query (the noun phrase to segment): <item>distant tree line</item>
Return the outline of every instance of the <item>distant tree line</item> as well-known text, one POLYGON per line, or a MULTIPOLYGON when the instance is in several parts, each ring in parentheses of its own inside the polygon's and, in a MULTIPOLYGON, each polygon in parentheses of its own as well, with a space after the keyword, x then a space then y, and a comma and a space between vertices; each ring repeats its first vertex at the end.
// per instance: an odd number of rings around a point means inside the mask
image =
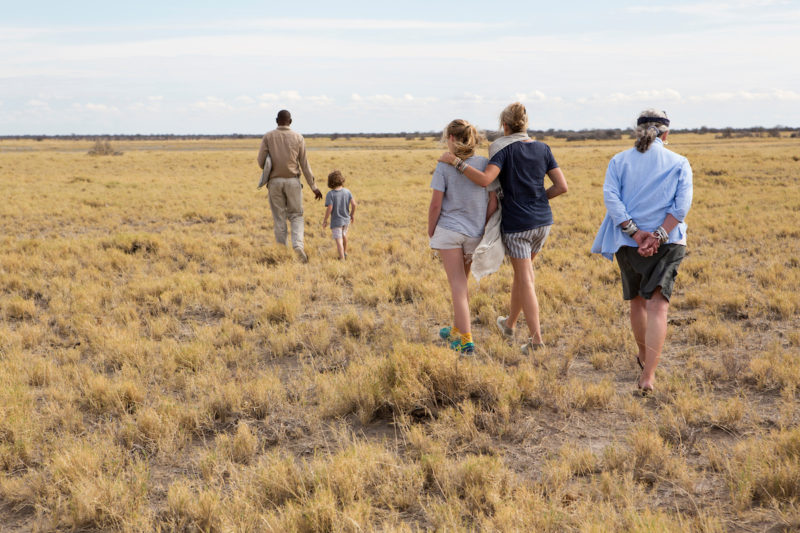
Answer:
MULTIPOLYGON (((130 135, 120 134, 85 135, 74 134, 66 135, 0 135, 0 140, 27 140, 42 141, 46 139, 72 140, 81 141, 133 141, 137 140, 154 141, 186 140, 260 139, 263 134, 235 134, 134 134, 130 135)), ((790 133, 791 138, 800 138, 800 129, 786 126, 778 126, 771 128, 758 127, 740 128, 713 128, 704 126, 699 128, 687 129, 672 129, 673 133, 713 134, 717 138, 770 137, 780 137, 782 133, 790 133)), ((625 135, 631 135, 630 129, 612 128, 614 129, 593 129, 571 130, 556 129, 540 130, 527 130, 530 136, 540 138, 548 137, 564 139, 568 141, 599 140, 619 140, 625 135)), ((403 138, 407 140, 437 138, 441 136, 441 131, 424 131, 404 132, 368 133, 318 133, 302 134, 307 138, 328 138, 332 140, 358 138, 403 138)), ((501 136, 502 132, 487 130, 483 133, 491 141, 501 136)))

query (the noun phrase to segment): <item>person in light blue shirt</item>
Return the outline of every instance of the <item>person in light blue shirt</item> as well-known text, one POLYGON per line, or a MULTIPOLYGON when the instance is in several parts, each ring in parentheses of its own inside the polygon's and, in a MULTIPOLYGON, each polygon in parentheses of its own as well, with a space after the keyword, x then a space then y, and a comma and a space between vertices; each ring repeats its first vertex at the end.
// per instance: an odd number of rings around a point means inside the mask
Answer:
POLYGON ((687 226, 685 220, 692 203, 692 170, 687 159, 667 149, 664 145, 669 132, 669 120, 664 112, 649 109, 642 112, 637 119, 635 147, 615 155, 608 164, 603 191, 607 213, 601 225, 591 250, 611 260, 616 256, 621 274, 624 299, 630 301, 630 322, 638 348, 636 361, 642 370, 637 386, 645 395, 653 390, 656 369, 665 341, 669 302, 678 268, 685 255, 687 226))

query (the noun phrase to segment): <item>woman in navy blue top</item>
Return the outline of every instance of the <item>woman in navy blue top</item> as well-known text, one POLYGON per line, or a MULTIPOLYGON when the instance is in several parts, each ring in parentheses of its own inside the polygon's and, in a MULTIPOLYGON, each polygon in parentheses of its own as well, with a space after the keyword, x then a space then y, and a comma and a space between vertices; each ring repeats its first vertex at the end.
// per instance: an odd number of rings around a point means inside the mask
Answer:
POLYGON ((455 166, 472 182, 485 187, 498 178, 502 187, 501 208, 501 224, 503 240, 514 271, 509 316, 498 317, 497 324, 507 337, 513 338, 515 326, 520 313, 524 312, 531 338, 522 348, 524 353, 544 346, 540 329, 538 300, 535 292, 533 260, 540 251, 546 239, 553 221, 549 200, 568 191, 567 182, 548 145, 527 138, 528 117, 525 107, 518 101, 505 108, 500 118, 505 137, 495 141, 506 145, 492 156, 484 172, 467 164, 448 151, 438 160, 455 166), (546 188, 544 181, 546 175, 552 184, 546 188))

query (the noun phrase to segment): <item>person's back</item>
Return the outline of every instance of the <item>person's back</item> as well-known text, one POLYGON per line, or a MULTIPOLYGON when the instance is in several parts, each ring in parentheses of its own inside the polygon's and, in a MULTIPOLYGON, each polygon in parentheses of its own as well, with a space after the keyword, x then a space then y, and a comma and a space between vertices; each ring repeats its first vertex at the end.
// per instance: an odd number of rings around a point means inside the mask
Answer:
MULTIPOLYGON (((447 229, 472 237, 479 237, 483 234, 489 199, 489 191, 494 190, 497 186, 493 184, 486 188, 476 185, 450 165, 438 163, 434 171, 432 182, 432 187, 444 191, 438 224, 447 229)), ((473 155, 465 160, 471 165, 480 170, 484 170, 489 160, 482 156, 473 155)))
POLYGON ((327 194, 325 201, 326 206, 330 205, 332 208, 330 215, 330 227, 333 228, 345 226, 350 223, 350 206, 353 196, 350 190, 343 187, 330 190, 327 194))
POLYGON ((273 165, 270 174, 270 178, 277 177, 287 178, 299 176, 301 169, 299 164, 301 151, 304 151, 304 138, 298 133, 292 130, 287 126, 279 126, 279 127, 266 133, 264 137, 264 141, 268 148, 268 152, 271 156, 273 165))
POLYGON ((302 197, 302 186, 299 180, 301 170, 317 200, 323 196, 316 186, 314 177, 307 160, 303 136, 289 129, 292 121, 290 111, 280 110, 276 119, 278 127, 263 136, 257 159, 259 165, 263 170, 268 154, 272 162, 272 168, 267 183, 270 205, 273 217, 275 238, 279 244, 286 244, 288 230, 286 222, 287 218, 291 223, 292 246, 301 260, 305 263, 308 259, 304 249, 304 227, 302 197))
POLYGON ((641 153, 635 147, 615 155, 609 164, 619 181, 618 185, 622 200, 631 216, 635 218, 642 227, 651 230, 656 228, 674 200, 679 182, 678 175, 688 167, 688 159, 667 149, 660 139, 656 139, 645 153, 641 153))
POLYGON ((675 205, 676 198, 681 205, 691 204, 692 170, 687 158, 667 149, 660 138, 656 138, 644 153, 634 148, 617 153, 609 163, 603 188, 605 201, 608 209, 591 249, 592 253, 601 253, 609 260, 621 246, 636 246, 635 242, 621 231, 614 219, 625 216, 632 217, 644 231, 654 231, 661 223, 665 215, 672 209, 679 217, 679 223, 670 231, 670 242, 685 244, 687 226, 683 219, 686 214, 681 207, 675 205))
POLYGON ((518 232, 552 224, 553 218, 546 191, 544 179, 548 172, 558 166, 548 145, 537 141, 529 142, 522 141, 509 144, 492 157, 490 163, 500 167, 498 179, 503 191, 501 202, 503 210, 503 232, 518 232))

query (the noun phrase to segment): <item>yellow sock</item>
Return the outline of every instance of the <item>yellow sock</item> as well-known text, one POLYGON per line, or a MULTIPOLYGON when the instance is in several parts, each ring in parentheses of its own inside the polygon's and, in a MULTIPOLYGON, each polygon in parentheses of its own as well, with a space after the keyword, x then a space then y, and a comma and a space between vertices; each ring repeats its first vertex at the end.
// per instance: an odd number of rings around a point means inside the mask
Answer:
POLYGON ((461 333, 461 344, 464 345, 468 343, 472 343, 473 341, 472 335, 470 331, 466 333, 461 333))
POLYGON ((454 326, 451 329, 450 336, 451 334, 451 338, 456 338, 462 335, 462 334, 458 328, 454 326))

